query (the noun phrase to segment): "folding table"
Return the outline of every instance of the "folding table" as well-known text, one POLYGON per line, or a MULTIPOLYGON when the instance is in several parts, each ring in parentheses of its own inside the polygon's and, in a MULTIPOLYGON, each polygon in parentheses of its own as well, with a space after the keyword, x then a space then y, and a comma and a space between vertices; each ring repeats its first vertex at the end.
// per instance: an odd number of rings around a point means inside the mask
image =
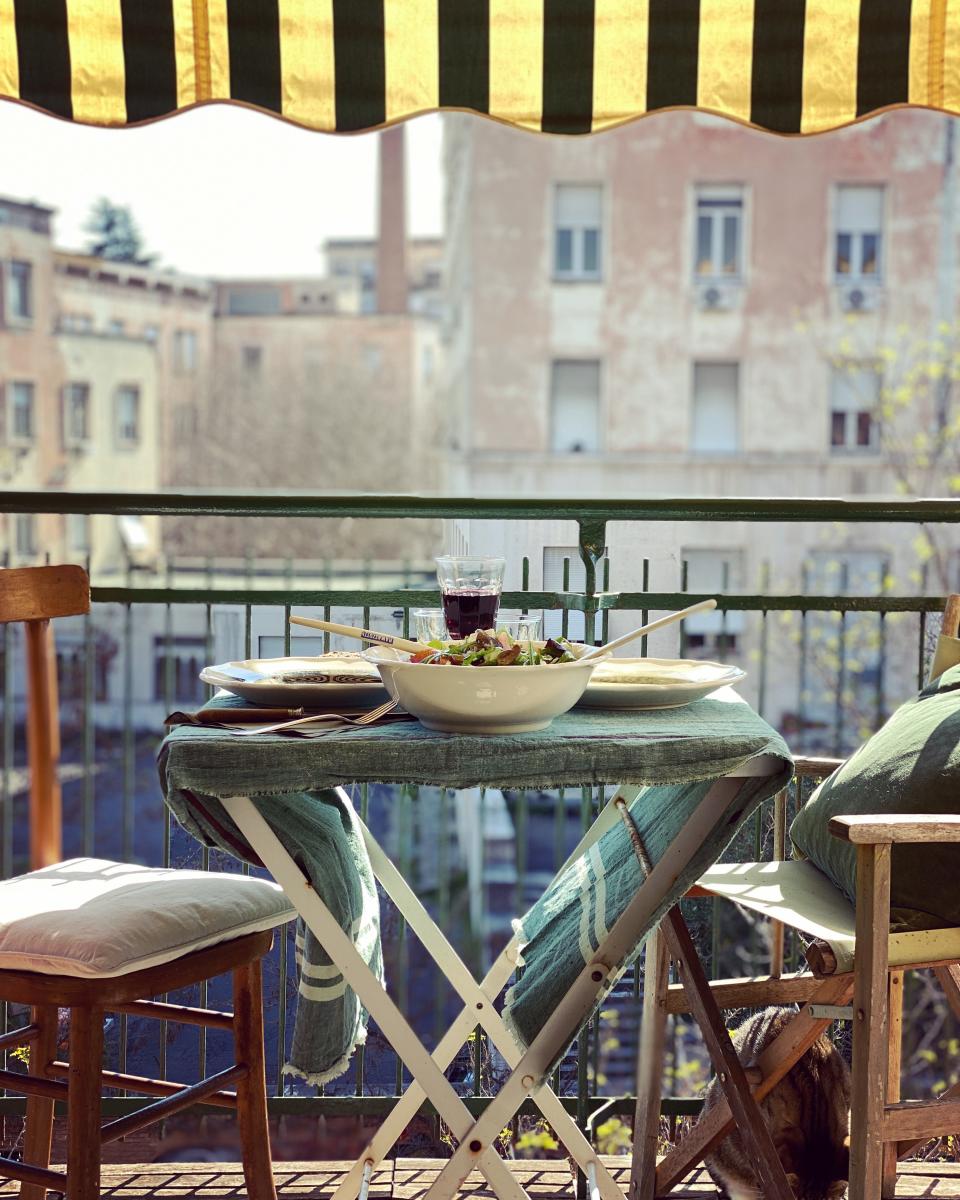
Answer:
POLYGON ((588 1179, 593 1197, 622 1200, 622 1191, 546 1081, 549 1070, 668 906, 678 899, 703 868, 704 848, 718 831, 727 838, 748 813, 737 797, 750 793, 749 810, 784 785, 792 764, 779 736, 728 689, 681 709, 622 712, 575 710, 555 720, 549 729, 533 734, 488 737, 440 734, 411 723, 332 731, 315 739, 238 735, 225 730, 184 725, 167 736, 162 751, 164 786, 217 799, 249 844, 286 893, 414 1078, 345 1178, 333 1199, 365 1198, 373 1168, 386 1155, 425 1099, 431 1101, 459 1145, 429 1192, 437 1200, 453 1196, 472 1168, 479 1167, 500 1200, 517 1200, 526 1195, 494 1148, 495 1138, 529 1096, 588 1179), (463 1002, 463 1009, 431 1055, 251 799, 249 781, 262 768, 270 792, 298 792, 363 782, 441 784, 450 787, 548 788, 613 785, 616 790, 567 861, 577 860, 620 822, 622 805, 634 803, 647 785, 713 781, 562 1000, 527 1046, 518 1043, 494 1005, 518 965, 520 947, 515 936, 478 982, 367 828, 362 830, 375 876, 463 1002), (481 1026, 512 1071, 481 1117, 474 1118, 443 1073, 476 1026, 481 1026))

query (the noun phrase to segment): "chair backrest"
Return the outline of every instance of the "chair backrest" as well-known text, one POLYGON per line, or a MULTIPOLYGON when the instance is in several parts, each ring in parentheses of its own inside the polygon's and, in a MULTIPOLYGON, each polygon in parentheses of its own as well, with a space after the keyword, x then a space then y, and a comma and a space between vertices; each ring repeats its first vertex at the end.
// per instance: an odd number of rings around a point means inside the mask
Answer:
POLYGON ((0 623, 24 622, 28 706, 27 713, 28 757, 30 777, 30 864, 32 869, 53 864, 62 858, 62 825, 61 794, 57 771, 60 749, 56 664, 50 619, 58 617, 86 614, 90 606, 89 578, 79 566, 64 565, 34 568, 0 570, 0 623))

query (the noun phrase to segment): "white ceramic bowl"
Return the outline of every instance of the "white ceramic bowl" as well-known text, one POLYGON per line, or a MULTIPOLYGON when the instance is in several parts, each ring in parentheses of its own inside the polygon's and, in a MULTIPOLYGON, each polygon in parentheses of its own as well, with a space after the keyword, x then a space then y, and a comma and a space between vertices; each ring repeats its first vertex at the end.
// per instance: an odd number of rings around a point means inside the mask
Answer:
POLYGON ((543 730, 557 716, 571 709, 582 695, 596 666, 605 659, 551 665, 496 667, 466 667, 410 662, 408 655, 391 647, 375 646, 363 653, 378 666, 385 687, 404 709, 418 718, 425 727, 441 731, 478 734, 512 734, 543 730))

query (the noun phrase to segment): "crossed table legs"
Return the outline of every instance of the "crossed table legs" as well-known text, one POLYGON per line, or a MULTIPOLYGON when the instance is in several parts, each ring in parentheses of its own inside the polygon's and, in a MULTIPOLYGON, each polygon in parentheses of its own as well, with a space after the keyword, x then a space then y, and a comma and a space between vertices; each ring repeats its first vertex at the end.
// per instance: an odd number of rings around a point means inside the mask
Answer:
MULTIPOLYGON (((562 1143, 588 1177, 593 1200, 624 1200, 622 1191, 561 1102, 547 1085, 536 1086, 553 1059, 589 1014, 609 979, 618 973, 640 930, 647 926, 697 846, 742 785, 742 777, 726 777, 714 785, 649 876, 527 1050, 520 1050, 493 1004, 517 966, 518 947, 512 939, 479 984, 366 827, 361 826, 375 875, 465 1004, 463 1009, 431 1055, 248 796, 236 796, 222 800, 233 821, 290 899, 415 1078, 340 1185, 332 1200, 345 1200, 366 1193, 372 1169, 388 1152, 427 1097, 458 1140, 458 1147, 430 1189, 430 1200, 450 1200, 475 1166, 481 1170, 499 1200, 530 1199, 493 1146, 496 1137, 528 1097, 532 1098, 562 1143), (509 1078, 478 1119, 473 1117, 443 1072, 478 1024, 512 1069, 509 1078)), ((567 861, 577 858, 618 821, 617 799, 632 803, 641 788, 623 787, 609 801, 567 861)))

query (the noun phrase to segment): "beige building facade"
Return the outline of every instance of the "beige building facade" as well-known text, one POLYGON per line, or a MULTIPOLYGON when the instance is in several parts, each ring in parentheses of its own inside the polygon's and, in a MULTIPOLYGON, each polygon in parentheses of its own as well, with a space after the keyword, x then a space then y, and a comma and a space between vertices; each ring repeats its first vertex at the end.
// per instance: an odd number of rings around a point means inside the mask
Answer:
MULTIPOLYGON (((702 115, 670 112, 594 138, 530 138, 491 123, 458 116, 445 117, 447 263, 444 333, 447 491, 518 496, 893 496, 920 480, 901 443, 929 427, 935 388, 919 386, 891 420, 885 399, 908 381, 917 355, 950 354, 956 316, 956 175, 951 118, 915 111, 893 114, 823 138, 790 143, 702 115)), ((915 591, 920 582, 915 529, 855 527, 649 523, 608 526, 612 589, 691 591, 778 592, 875 593, 884 585, 915 591)), ((532 587, 560 588, 564 557, 572 557, 571 584, 581 577, 572 524, 547 521, 533 525, 475 523, 449 530, 448 540, 477 551, 505 553, 518 582, 521 558, 530 558, 532 587)), ((797 624, 776 626, 777 665, 764 685, 768 714, 785 723, 819 724, 821 683, 802 683, 797 648, 802 632, 797 624)), ((893 638, 883 651, 887 677, 878 679, 875 629, 846 680, 869 708, 879 692, 883 704, 914 684, 917 646, 893 638)), ((702 655, 733 657, 751 670, 754 699, 759 685, 760 620, 713 614, 691 624, 689 647, 702 655)), ((947 544, 932 591, 956 585, 956 546, 947 544)), ((675 653, 674 635, 652 643, 651 653, 675 653)), ((614 614, 612 629, 631 628, 637 614, 614 614)), ((921 482, 944 495, 948 484, 927 472, 921 482)), ((829 682, 836 654, 824 650, 823 680, 829 682)))

